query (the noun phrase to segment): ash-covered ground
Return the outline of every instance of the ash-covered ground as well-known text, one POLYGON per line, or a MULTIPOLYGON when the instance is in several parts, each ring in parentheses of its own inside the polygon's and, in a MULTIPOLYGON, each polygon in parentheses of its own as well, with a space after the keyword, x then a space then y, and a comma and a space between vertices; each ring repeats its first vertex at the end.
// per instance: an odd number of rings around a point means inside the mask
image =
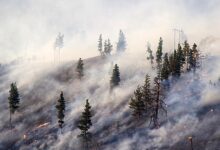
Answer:
POLYGON ((144 121, 138 125, 133 120, 128 104, 133 93, 137 86, 143 84, 146 74, 150 74, 152 81, 157 72, 151 68, 145 56, 126 54, 122 56, 113 56, 107 59, 100 57, 89 58, 84 60, 85 68, 85 75, 83 80, 77 79, 75 70, 76 66, 76 61, 57 64, 35 63, 21 63, 5 64, 1 65, 0 76, 0 108, 1 112, 0 117, 0 150, 10 149, 17 150, 46 150, 64 150, 80 149, 78 137, 80 131, 77 127, 77 123, 83 109, 86 99, 88 99, 92 107, 93 116, 92 121, 93 125, 90 131, 93 136, 93 149, 114 150, 191 150, 189 138, 192 137, 194 150, 220 150, 220 100, 219 96, 220 88, 220 83, 218 80, 220 74, 219 69, 220 60, 218 56, 208 56, 202 61, 202 67, 195 72, 183 73, 179 79, 171 81, 170 88, 165 99, 167 115, 160 115, 160 127, 156 129, 149 128, 149 121, 144 121), (16 82, 20 93, 21 100, 19 110, 12 117, 13 130, 9 125, 9 113, 8 104, 9 88, 11 82, 16 82), (63 91, 66 102, 65 121, 62 133, 60 132, 57 122, 55 105, 61 91, 63 91), (116 63, 120 66, 121 80, 120 86, 114 89, 113 93, 109 93, 109 83, 112 67, 116 63))

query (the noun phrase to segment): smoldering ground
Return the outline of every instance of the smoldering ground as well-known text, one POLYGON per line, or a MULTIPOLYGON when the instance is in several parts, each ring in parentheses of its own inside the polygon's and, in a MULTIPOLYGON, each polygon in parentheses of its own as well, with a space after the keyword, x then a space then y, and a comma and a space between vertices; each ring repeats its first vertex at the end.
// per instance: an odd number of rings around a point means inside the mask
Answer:
MULTIPOLYGON (((76 77, 76 62, 61 63, 60 65, 34 65, 23 64, 9 65, 5 66, 1 75, 0 80, 3 81, 1 85, 1 122, 0 126, 1 140, 0 149, 79 149, 79 145, 77 123, 79 117, 83 109, 85 101, 88 98, 92 106, 93 114, 92 120, 93 124, 91 130, 96 147, 100 149, 118 149, 123 150, 136 149, 190 149, 190 144, 187 138, 193 136, 194 149, 217 149, 220 147, 219 138, 219 99, 216 94, 220 90, 218 84, 218 77, 220 73, 218 68, 219 62, 219 56, 215 53, 203 59, 203 66, 195 73, 184 73, 179 80, 172 82, 170 89, 165 100, 168 112, 167 116, 160 116, 161 121, 161 125, 159 129, 149 129, 149 120, 140 126, 135 127, 128 105, 131 96, 138 85, 142 85, 146 74, 149 73, 152 80, 156 73, 151 67, 143 54, 126 54, 120 57, 114 56, 108 59, 104 59, 100 57, 96 57, 84 60, 85 66, 85 78, 80 82, 76 77), (14 129, 10 131, 9 124, 9 119, 8 102, 7 100, 10 82, 17 82, 21 98, 21 106, 18 111, 13 116, 13 121, 14 129), (55 105, 59 95, 60 91, 64 91, 67 107, 64 127, 61 135, 57 123, 55 105), (112 65, 116 63, 119 65, 121 74, 121 84, 111 95, 109 92, 109 83, 112 65), (210 84, 210 80, 215 84, 210 84), (30 69, 34 66, 36 69, 30 69)), ((218 44, 216 42, 208 44, 218 44)))

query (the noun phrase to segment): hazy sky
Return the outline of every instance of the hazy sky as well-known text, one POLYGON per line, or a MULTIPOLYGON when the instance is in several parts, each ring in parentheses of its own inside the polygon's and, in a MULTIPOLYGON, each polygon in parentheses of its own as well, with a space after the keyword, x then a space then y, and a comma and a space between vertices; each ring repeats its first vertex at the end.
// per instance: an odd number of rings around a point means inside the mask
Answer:
POLYGON ((68 59, 75 59, 79 57, 84 58, 97 55, 97 42, 99 34, 102 33, 104 39, 109 37, 114 45, 117 42, 119 29, 123 30, 126 36, 128 44, 128 51, 132 53, 144 51, 147 41, 151 42, 154 49, 157 47, 157 43, 160 36, 164 37, 164 47, 168 50, 173 48, 173 37, 172 28, 182 28, 190 42, 198 42, 202 39, 208 36, 214 36, 219 37, 219 32, 218 28, 220 25, 219 16, 220 18, 220 0, 0 0, 0 62, 2 62, 13 59, 17 57, 29 57, 33 55, 39 56, 50 61, 53 56, 53 44, 57 34, 60 32, 64 34, 64 47, 62 50, 62 57, 68 59))

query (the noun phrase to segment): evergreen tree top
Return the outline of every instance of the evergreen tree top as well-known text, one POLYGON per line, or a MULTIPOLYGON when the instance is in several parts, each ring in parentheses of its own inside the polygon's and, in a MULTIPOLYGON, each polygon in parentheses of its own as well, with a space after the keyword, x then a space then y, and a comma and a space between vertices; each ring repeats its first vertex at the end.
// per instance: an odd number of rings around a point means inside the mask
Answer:
POLYGON ((84 110, 82 113, 81 117, 80 118, 78 127, 81 131, 81 134, 82 136, 86 136, 87 133, 88 135, 88 131, 91 126, 92 126, 91 117, 92 117, 91 110, 90 111, 91 107, 88 100, 87 98, 84 110))
POLYGON ((56 106, 57 108, 63 111, 65 110, 65 101, 63 93, 63 91, 61 91, 60 96, 60 98, 58 100, 58 104, 56 106))
POLYGON ((150 76, 147 74, 145 77, 145 82, 143 86, 142 87, 142 91, 143 99, 146 101, 150 99, 151 99, 151 89, 150 76))
POLYGON ((84 64, 82 58, 79 58, 77 65, 77 71, 82 71, 83 70, 83 66, 84 64))
POLYGON ((8 100, 9 100, 9 104, 10 112, 13 113, 19 108, 19 104, 20 100, 19 94, 16 83, 11 83, 10 88, 8 100))
POLYGON ((98 51, 101 53, 103 49, 102 44, 102 34, 100 34, 98 42, 98 51))
POLYGON ((131 99, 129 105, 129 106, 132 110, 132 112, 133 116, 137 117, 139 120, 140 118, 143 114, 145 110, 145 105, 142 99, 142 93, 141 88, 139 85, 135 91, 134 90, 134 95, 131 99))
POLYGON ((196 43, 194 43, 192 49, 195 50, 196 50, 197 47, 196 43))
POLYGON ((116 86, 119 85, 120 79, 120 75, 119 68, 117 64, 116 63, 113 69, 112 76, 111 75, 110 85, 111 89, 116 86))
POLYGON ((145 77, 145 82, 144 86, 150 86, 150 76, 147 74, 145 77))
POLYGON ((156 61, 160 63, 162 61, 162 57, 163 53, 162 54, 163 41, 161 37, 160 37, 158 46, 156 54, 156 61))
POLYGON ((119 32, 119 38, 117 44, 117 52, 124 52, 126 49, 126 44, 127 46, 125 36, 123 32, 122 31, 121 29, 119 32))

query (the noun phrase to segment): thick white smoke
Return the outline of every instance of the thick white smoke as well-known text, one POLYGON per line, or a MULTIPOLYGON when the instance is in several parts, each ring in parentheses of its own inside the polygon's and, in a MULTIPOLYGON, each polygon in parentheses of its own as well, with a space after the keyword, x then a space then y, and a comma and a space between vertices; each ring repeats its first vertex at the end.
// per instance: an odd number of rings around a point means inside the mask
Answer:
MULTIPOLYGON (((77 136, 80 133, 76 126, 77 121, 83 109, 85 101, 88 98, 92 106, 94 114, 92 121, 93 125, 90 132, 94 133, 94 140, 100 145, 101 149, 147 149, 177 148, 182 146, 189 147, 188 136, 194 136, 196 144, 202 138, 198 129, 207 130, 206 136, 216 142, 215 138, 218 134, 217 117, 219 100, 217 94, 219 90, 218 79, 219 73, 217 67, 219 63, 218 56, 209 55, 204 59, 202 68, 195 73, 184 73, 179 80, 171 84, 171 88, 166 99, 168 113, 167 117, 161 115, 161 128, 152 130, 148 129, 149 121, 134 130, 128 105, 131 95, 137 86, 143 84, 145 75, 149 73, 152 79, 156 74, 151 68, 150 64, 146 59, 144 53, 134 55, 128 54, 118 57, 114 56, 106 60, 99 57, 91 58, 84 61, 85 65, 85 77, 83 81, 79 81, 76 77, 75 69, 76 67, 75 62, 69 62, 56 66, 48 64, 43 66, 34 64, 22 64, 3 66, 1 80, 5 82, 1 86, 1 111, 1 134, 5 136, 1 140, 1 148, 9 148, 10 142, 15 142, 15 148, 26 149, 34 148, 41 149, 48 147, 51 149, 78 149, 79 143, 77 136), (16 81, 21 95, 21 108, 13 117, 13 122, 16 130, 10 131, 8 125, 8 104, 7 97, 10 83, 16 81), (58 130, 56 115, 55 104, 61 90, 63 91, 67 102, 67 108, 65 120, 65 124, 62 135, 58 130), (112 66, 112 62, 119 64, 121 75, 121 84, 111 95, 109 92, 109 83, 112 66), (36 127, 45 123, 50 124, 37 131, 36 127), (216 132, 214 135, 206 125, 216 132), (23 137, 26 133, 26 139, 23 137), (211 122, 214 122, 212 126, 211 122)), ((205 50, 202 54, 206 54, 205 50)))

